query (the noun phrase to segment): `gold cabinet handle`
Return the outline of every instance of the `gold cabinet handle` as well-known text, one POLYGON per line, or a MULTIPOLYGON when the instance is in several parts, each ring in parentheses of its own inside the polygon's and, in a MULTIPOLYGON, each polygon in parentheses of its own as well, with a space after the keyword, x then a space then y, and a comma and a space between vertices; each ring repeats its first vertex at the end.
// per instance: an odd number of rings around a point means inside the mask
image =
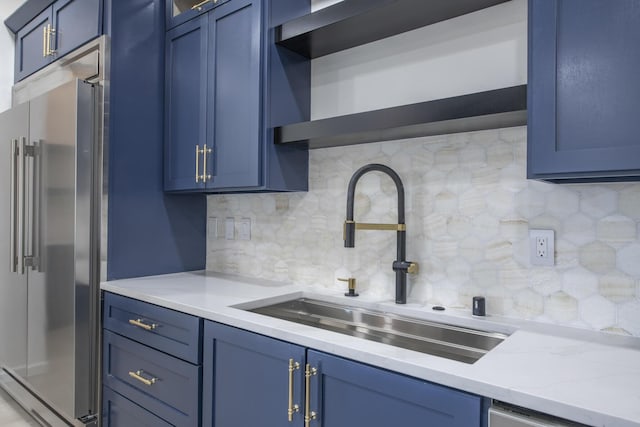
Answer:
POLYGON ((139 327, 148 331, 154 330, 159 325, 155 324, 147 324, 143 322, 143 319, 129 319, 129 324, 139 327))
POLYGON ((294 361, 294 359, 289 359, 288 372, 288 411, 287 409, 288 417, 288 421, 293 423, 293 414, 299 412, 299 405, 293 403, 294 383, 294 372, 300 369, 300 363, 294 361))
POLYGON ((207 174, 207 156, 212 152, 212 148, 207 148, 207 144, 204 144, 202 152, 203 154, 203 173, 201 177, 202 178, 202 182, 206 183, 207 181, 211 179, 211 175, 207 174))
POLYGON ((195 10, 202 11, 204 5, 210 2, 217 3, 218 0, 205 0, 191 7, 192 10, 195 10))
POLYGON ((200 178, 199 169, 199 156, 201 152, 200 148, 199 150, 199 145, 196 145, 195 152, 195 183, 199 183, 200 178))
POLYGON ((138 370, 134 372, 133 371, 129 371, 129 376, 139 381, 148 386, 155 384, 158 379, 153 377, 150 379, 145 378, 142 376, 144 372, 143 370, 138 370))
POLYGON ((48 28, 48 24, 47 26, 43 26, 43 57, 46 57, 47 55, 47 46, 48 46, 47 42, 48 28))
POLYGON ((317 375, 317 369, 310 366, 310 364, 306 364, 305 375, 305 415, 304 419, 305 423, 305 427, 309 427, 312 420, 316 420, 318 414, 310 409, 310 381, 311 377, 317 375))
POLYGON ((52 39, 55 40, 55 37, 56 29, 50 26, 52 25, 48 24, 47 27, 47 35, 48 33, 47 40, 47 56, 52 55, 56 53, 56 49, 52 49, 52 39))

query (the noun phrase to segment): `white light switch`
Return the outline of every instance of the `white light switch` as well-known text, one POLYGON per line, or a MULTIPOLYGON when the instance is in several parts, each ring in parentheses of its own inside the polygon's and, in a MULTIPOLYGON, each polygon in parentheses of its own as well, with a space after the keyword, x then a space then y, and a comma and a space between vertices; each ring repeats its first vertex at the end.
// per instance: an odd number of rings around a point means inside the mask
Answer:
POLYGON ((229 217, 225 219, 225 239, 228 240, 234 240, 235 238, 235 222, 233 217, 229 217))
POLYGON ((208 238, 211 239, 217 239, 218 237, 218 219, 215 217, 209 217, 207 223, 207 228, 208 238))
POLYGON ((251 240, 251 219, 249 218, 241 218, 239 221, 239 234, 238 236, 239 240, 251 240))

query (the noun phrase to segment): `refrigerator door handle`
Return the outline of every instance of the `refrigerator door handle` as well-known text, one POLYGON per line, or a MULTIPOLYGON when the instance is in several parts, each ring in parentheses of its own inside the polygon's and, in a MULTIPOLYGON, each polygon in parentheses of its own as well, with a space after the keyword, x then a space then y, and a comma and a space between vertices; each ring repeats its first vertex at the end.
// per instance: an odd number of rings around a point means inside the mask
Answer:
POLYGON ((18 184, 17 205, 17 232, 19 235, 17 241, 17 270, 18 274, 23 275, 25 274, 25 247, 26 231, 25 227, 26 203, 26 198, 25 191, 26 187, 25 182, 25 174, 26 158, 25 154, 26 148, 26 137, 21 137, 17 152, 17 161, 18 169, 17 178, 18 184))
POLYGON ((17 183, 17 171, 18 139, 12 139, 11 144, 10 180, 10 189, 11 193, 10 200, 10 251, 9 249, 10 257, 10 273, 17 273, 17 261, 16 236, 18 228, 16 223, 17 217, 17 212, 16 212, 18 192, 17 183))

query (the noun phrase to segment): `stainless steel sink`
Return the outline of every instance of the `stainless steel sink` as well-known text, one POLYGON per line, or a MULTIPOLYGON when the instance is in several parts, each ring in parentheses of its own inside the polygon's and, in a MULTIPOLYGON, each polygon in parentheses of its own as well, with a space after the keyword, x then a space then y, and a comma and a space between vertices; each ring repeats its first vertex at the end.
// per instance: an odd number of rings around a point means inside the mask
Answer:
POLYGON ((369 340, 471 364, 478 360, 489 351, 502 342, 507 336, 501 333, 489 332, 439 323, 351 306, 336 304, 305 298, 301 298, 248 310, 252 312, 311 326, 369 340))

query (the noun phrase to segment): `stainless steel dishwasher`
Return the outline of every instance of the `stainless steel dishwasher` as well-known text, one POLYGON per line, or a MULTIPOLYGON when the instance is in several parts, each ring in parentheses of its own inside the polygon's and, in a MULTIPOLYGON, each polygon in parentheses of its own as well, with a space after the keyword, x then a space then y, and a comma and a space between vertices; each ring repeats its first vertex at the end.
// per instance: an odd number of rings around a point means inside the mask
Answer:
POLYGON ((514 406, 494 402, 489 411, 489 427, 586 427, 585 425, 558 418, 545 414, 514 406))

